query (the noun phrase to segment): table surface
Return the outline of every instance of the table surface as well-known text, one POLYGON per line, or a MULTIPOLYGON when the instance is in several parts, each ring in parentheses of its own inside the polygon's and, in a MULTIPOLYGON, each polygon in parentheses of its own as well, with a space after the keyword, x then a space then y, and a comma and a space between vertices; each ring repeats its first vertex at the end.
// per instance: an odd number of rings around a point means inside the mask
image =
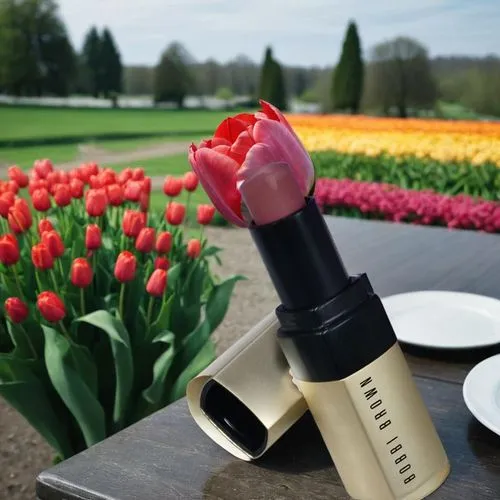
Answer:
MULTIPOLYGON (((229 500, 348 499, 314 422, 308 413, 259 461, 249 463, 236 459, 209 439, 195 424, 183 399, 84 452, 42 473, 37 480, 37 494, 40 500, 113 500, 220 499, 229 500)), ((381 297, 403 292, 429 289, 471 292, 500 298, 500 237, 496 235, 361 220, 327 217, 327 221, 350 274, 367 272, 375 290, 381 297)), ((467 373, 478 361, 498 352, 500 348, 442 354, 403 346, 416 380, 449 456, 452 472, 445 484, 428 498, 439 500, 472 499, 498 499, 500 495, 500 438, 477 422, 465 406, 462 396, 462 383, 467 373)))

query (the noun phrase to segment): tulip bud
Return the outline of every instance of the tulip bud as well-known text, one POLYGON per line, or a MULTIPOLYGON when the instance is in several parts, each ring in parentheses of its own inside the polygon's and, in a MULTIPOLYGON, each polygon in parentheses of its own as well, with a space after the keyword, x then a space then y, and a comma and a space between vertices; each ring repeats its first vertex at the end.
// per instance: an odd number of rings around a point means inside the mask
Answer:
POLYGON ((45 231, 51 231, 55 229, 49 219, 41 219, 39 222, 38 227, 38 231, 41 236, 45 231))
POLYGON ((76 199, 80 199, 83 197, 84 191, 84 184, 82 180, 78 178, 72 178, 69 185, 70 185, 71 196, 76 199))
POLYGON ((198 185, 198 179, 197 175, 193 172, 189 171, 184 174, 183 181, 184 188, 189 192, 191 192, 195 191, 198 185))
POLYGON ((58 207, 63 207, 68 206, 71 202, 72 197, 71 192, 69 185, 65 184, 56 184, 54 191, 54 199, 58 207))
POLYGON ((19 190, 19 185, 14 181, 9 181, 7 184, 7 189, 14 194, 17 194, 19 190))
POLYGON ((145 219, 144 214, 135 210, 127 209, 124 214, 122 224, 123 231, 126 236, 133 238, 137 238, 140 232, 145 226, 145 219))
POLYGON ((124 195, 125 199, 131 201, 135 202, 139 201, 143 186, 141 181, 135 181, 131 180, 126 183, 124 191, 124 195))
POLYGON ((26 320, 29 314, 29 308, 20 298, 16 297, 10 297, 5 300, 4 307, 6 314, 13 323, 21 323, 26 320))
POLYGON ((31 255, 34 266, 38 269, 44 270, 52 268, 54 263, 54 258, 49 249, 44 243, 40 243, 33 246, 31 250, 31 255))
POLYGON ((93 277, 93 272, 92 268, 86 258, 76 258, 73 262, 71 267, 71 271, 70 275, 72 284, 77 287, 82 288, 86 288, 91 284, 93 277))
POLYGON ((149 279, 146 286, 146 289, 149 294, 153 296, 158 297, 162 296, 165 290, 167 282, 167 273, 163 268, 154 270, 149 279))
POLYGON ((85 243, 87 250, 96 250, 101 247, 102 241, 101 231, 98 225, 94 224, 89 224, 86 229, 86 234, 85 243))
POLYGON ((133 171, 131 168, 127 167, 117 175, 117 182, 121 185, 125 184, 131 179, 133 175, 133 171))
POLYGON ((19 245, 17 239, 13 234, 9 233, 4 235, 0 237, 0 262, 6 266, 14 265, 19 261, 20 255, 19 245))
POLYGON ((198 257, 200 255, 201 251, 201 243, 199 239, 192 239, 188 241, 187 248, 187 254, 190 258, 194 259, 198 257))
POLYGON ((156 244, 155 248, 157 252, 161 254, 165 254, 169 252, 172 246, 172 234, 168 231, 164 231, 159 233, 156 240, 156 244))
POLYGON ((30 209, 27 203, 24 199, 19 198, 15 200, 14 205, 9 208, 8 219, 9 225, 13 232, 17 233, 21 233, 28 230, 32 224, 32 217, 30 209))
POLYGON ((44 179, 38 180, 31 179, 29 183, 28 191, 31 196, 32 196, 34 192, 38 189, 42 189, 43 188, 48 190, 49 186, 48 182, 44 179))
POLYGON ((63 302, 57 294, 53 292, 49 291, 44 291, 38 295, 37 302, 37 306, 41 314, 47 321, 52 322, 59 322, 65 317, 66 313, 65 307, 63 302))
POLYGON ((29 178, 27 174, 23 172, 21 168, 17 166, 10 166, 8 169, 8 175, 9 179, 17 183, 19 187, 23 188, 27 187, 29 182, 29 178))
POLYGON ((0 195, 0 214, 2 217, 7 218, 8 216, 9 208, 13 205, 15 200, 15 196, 12 192, 8 191, 6 191, 0 195))
POLYGON ((166 195, 170 197, 176 197, 181 193, 183 185, 183 181, 170 175, 167 175, 164 181, 163 190, 166 195))
POLYGON ((183 221, 185 216, 186 210, 185 206, 183 204, 175 202, 170 202, 167 206, 165 213, 165 217, 168 223, 175 226, 180 225, 183 221))
POLYGON ((87 192, 86 199, 86 210, 89 216, 98 217, 102 216, 105 213, 107 204, 107 198, 106 193, 104 189, 91 189, 87 192))
POLYGON ((117 260, 115 265, 114 274, 117 280, 123 283, 133 280, 135 275, 136 269, 136 258, 131 252, 127 251, 122 251, 118 256, 117 260))
POLYGON ((64 171, 60 170, 62 171, 59 171, 59 183, 64 184, 69 184, 70 180, 70 176, 68 172, 64 171))
POLYGON ((148 212, 149 208, 150 200, 150 195, 148 192, 142 191, 140 195, 139 203, 141 212, 145 213, 148 212))
POLYGON ((162 269, 166 271, 168 270, 170 266, 170 262, 167 258, 162 256, 159 256, 155 258, 154 265, 154 269, 162 269))
POLYGON ((215 213, 215 207, 211 205, 199 205, 197 208, 197 220, 199 224, 204 225, 209 225, 212 220, 215 213))
POLYGON ((121 206, 124 200, 123 187, 119 184, 111 184, 106 187, 107 194, 110 205, 115 206, 121 206))
POLYGON ((47 174, 46 179, 49 185, 55 187, 60 181, 60 175, 59 171, 52 171, 47 174))
POLYGON ((139 233, 136 240, 135 244, 135 248, 140 252, 144 253, 148 253, 152 251, 154 247, 155 243, 155 231, 153 228, 145 227, 139 233))
POLYGON ((116 174, 112 169, 106 168, 108 169, 103 170, 99 175, 100 182, 103 187, 116 183, 116 174))
POLYGON ((152 182, 151 177, 147 176, 146 178, 145 176, 142 182, 143 186, 143 192, 148 193, 148 194, 151 193, 152 187, 152 182))
POLYGON ((51 207, 51 203, 50 196, 48 192, 44 187, 33 192, 32 197, 32 202, 33 206, 37 211, 44 212, 48 211, 51 207))
POLYGON ((132 180, 136 181, 140 181, 144 179, 145 175, 144 169, 142 168, 134 168, 132 174, 132 180))
POLYGON ((41 234, 42 243, 46 245, 54 259, 60 257, 64 254, 65 247, 62 239, 59 233, 54 230, 46 231, 41 234))
POLYGON ((49 173, 53 171, 53 165, 51 161, 47 159, 42 159, 40 160, 36 160, 33 167, 35 172, 36 172, 40 179, 42 179, 46 178, 49 173))

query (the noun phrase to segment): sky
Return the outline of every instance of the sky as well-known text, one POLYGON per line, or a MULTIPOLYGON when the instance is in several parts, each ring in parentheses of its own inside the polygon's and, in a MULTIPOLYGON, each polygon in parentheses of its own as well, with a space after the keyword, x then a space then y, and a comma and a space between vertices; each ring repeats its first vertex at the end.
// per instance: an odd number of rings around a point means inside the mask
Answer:
POLYGON ((429 51, 430 55, 477 55, 500 54, 500 0, 363 0, 83 0, 59 0, 60 12, 67 25, 75 48, 80 50, 86 32, 93 23, 99 27, 108 26, 113 33, 125 64, 156 64, 162 52, 171 41, 180 41, 197 61, 213 58, 224 63, 241 53, 260 63, 266 45, 270 44, 277 59, 286 65, 327 66, 337 62, 348 20, 353 19, 357 22, 364 55, 368 56, 371 47, 376 43, 401 35, 410 36, 420 41, 429 51))

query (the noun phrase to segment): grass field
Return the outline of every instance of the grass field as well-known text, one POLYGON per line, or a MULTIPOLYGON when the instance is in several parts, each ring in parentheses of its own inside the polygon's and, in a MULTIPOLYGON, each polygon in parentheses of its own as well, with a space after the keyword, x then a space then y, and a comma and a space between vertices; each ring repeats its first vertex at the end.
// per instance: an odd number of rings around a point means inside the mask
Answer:
POLYGON ((178 134, 196 132, 200 134, 211 131, 228 115, 226 111, 162 110, 88 109, 18 107, 0 106, 0 140, 8 140, 59 137, 84 136, 90 139, 106 134, 134 133, 147 134, 178 134))
POLYGON ((112 165, 105 165, 116 170, 121 170, 126 167, 141 167, 145 169, 147 175, 152 176, 164 176, 168 175, 181 176, 187 171, 191 169, 187 159, 187 150, 186 153, 182 153, 164 157, 153 158, 146 160, 129 162, 112 165))

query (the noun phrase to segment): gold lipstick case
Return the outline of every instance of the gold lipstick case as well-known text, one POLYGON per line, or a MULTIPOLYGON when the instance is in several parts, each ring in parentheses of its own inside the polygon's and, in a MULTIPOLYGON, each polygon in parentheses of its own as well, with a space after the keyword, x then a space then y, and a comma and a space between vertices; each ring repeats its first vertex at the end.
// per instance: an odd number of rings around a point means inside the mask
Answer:
POLYGON ((187 401, 192 416, 203 431, 218 444, 236 457, 247 461, 255 459, 264 454, 305 412, 307 407, 303 397, 292 382, 288 364, 277 342, 277 332, 279 325, 275 312, 268 315, 189 383, 187 390, 187 401))

